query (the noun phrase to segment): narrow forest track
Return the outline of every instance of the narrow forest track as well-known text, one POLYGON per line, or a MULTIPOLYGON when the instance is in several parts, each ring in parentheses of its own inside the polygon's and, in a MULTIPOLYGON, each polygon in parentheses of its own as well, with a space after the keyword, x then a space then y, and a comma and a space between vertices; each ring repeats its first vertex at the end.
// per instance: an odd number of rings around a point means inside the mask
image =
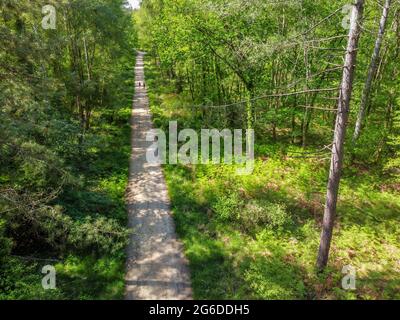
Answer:
POLYGON ((127 251, 126 300, 181 300, 193 298, 187 261, 184 256, 183 247, 176 235, 174 222, 171 214, 169 197, 164 176, 160 165, 147 163, 146 158, 146 151, 152 143, 146 141, 146 133, 153 128, 146 88, 143 87, 144 79, 144 52, 138 52, 135 70, 136 75, 135 86, 135 94, 132 115, 132 154, 130 163, 129 182, 127 192, 127 201, 129 225, 133 230, 127 251))

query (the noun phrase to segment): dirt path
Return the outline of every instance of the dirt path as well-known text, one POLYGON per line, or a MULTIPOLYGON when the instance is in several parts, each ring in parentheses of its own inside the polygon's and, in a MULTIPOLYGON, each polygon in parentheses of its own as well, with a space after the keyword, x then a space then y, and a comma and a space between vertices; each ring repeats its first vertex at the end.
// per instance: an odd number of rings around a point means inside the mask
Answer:
POLYGON ((152 128, 152 123, 146 89, 143 88, 144 76, 144 67, 143 63, 144 53, 138 52, 136 67, 136 88, 132 116, 132 155, 131 159, 129 183, 127 192, 129 227, 134 229, 128 248, 127 272, 126 277, 126 299, 131 300, 167 299, 171 300, 192 299, 192 293, 187 262, 184 256, 182 244, 177 240, 174 223, 170 209, 170 204, 165 181, 160 165, 146 163, 146 150, 152 144, 146 141, 146 132, 152 128))

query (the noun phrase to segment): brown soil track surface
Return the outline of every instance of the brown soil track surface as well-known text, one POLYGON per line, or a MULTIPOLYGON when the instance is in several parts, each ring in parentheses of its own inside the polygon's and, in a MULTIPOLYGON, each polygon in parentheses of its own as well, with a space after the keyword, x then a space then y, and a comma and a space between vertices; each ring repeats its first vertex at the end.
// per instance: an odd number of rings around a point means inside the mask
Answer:
POLYGON ((153 128, 147 93, 143 86, 144 80, 144 52, 138 52, 135 70, 136 78, 136 87, 132 115, 132 154, 130 163, 129 182, 127 192, 127 204, 129 220, 129 227, 133 230, 127 252, 126 292, 124 297, 128 300, 183 300, 192 298, 192 292, 188 264, 183 252, 183 246, 176 236, 174 222, 170 208, 170 203, 165 180, 160 164, 149 164, 146 159, 146 151, 152 143, 146 141, 146 133, 153 128))

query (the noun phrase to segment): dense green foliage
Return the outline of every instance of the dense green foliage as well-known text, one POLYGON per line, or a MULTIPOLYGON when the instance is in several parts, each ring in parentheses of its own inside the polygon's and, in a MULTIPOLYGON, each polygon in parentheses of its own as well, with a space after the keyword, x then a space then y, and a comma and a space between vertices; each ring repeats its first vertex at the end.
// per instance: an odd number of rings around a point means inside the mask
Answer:
POLYGON ((136 36, 131 13, 125 9, 123 0, 49 1, 5 0, 0 3, 0 116, 2 120, 0 128, 0 299, 25 299, 58 298, 62 299, 121 298, 123 290, 124 252, 127 236, 124 196, 127 179, 129 152, 130 118, 130 101, 133 94, 134 63, 136 36), (41 269, 46 264, 55 265, 57 273, 57 289, 44 291, 41 284, 41 269), (42 6, 52 4, 56 9, 56 29, 42 29, 42 6))
POLYGON ((306 0, 143 0, 141 8, 132 15, 124 0, 2 0, 0 6, 0 202, 0 299, 122 299, 125 256, 128 234, 124 196, 128 175, 131 102, 134 84, 135 47, 146 50, 146 80, 155 125, 166 130, 169 121, 178 121, 179 128, 254 129, 256 136, 254 173, 243 177, 236 174, 237 165, 168 165, 164 167, 178 233, 183 241, 190 266, 195 299, 400 299, 400 10, 398 2, 393 1, 360 137, 353 142, 352 137, 382 13, 381 1, 366 1, 346 141, 345 160, 329 264, 322 273, 316 272, 315 265, 324 208, 331 145, 348 34, 346 13, 341 9, 350 1, 306 0), (57 290, 42 289, 42 266, 55 265, 57 273, 57 290), (342 267, 352 265, 357 275, 356 290, 344 290, 341 285, 342 267), (56 29, 43 29, 44 5, 53 5, 56 10, 56 29))
POLYGON ((399 299, 400 223, 399 166, 399 39, 400 25, 398 4, 392 5, 366 121, 360 138, 355 145, 351 140, 363 88, 378 28, 382 8, 375 2, 367 2, 359 51, 349 125, 344 168, 329 267, 321 274, 316 273, 315 267, 329 166, 329 146, 331 142, 347 32, 342 26, 345 15, 341 10, 346 1, 299 1, 173 0, 144 0, 136 18, 140 30, 139 39, 148 52, 146 73, 154 119, 157 126, 166 129, 169 121, 178 120, 179 128, 245 128, 252 125, 256 134, 256 168, 252 175, 242 177, 235 174, 235 166, 194 165, 166 166, 165 169, 179 234, 184 241, 191 268, 195 297, 203 299, 248 298, 271 299, 399 299), (342 268, 351 264, 357 271, 357 289, 346 291, 341 288, 342 268))
MULTIPOLYGON (((347 16, 340 11, 347 2, 317 1, 286 1, 282 3, 255 1, 244 4, 240 1, 154 1, 148 0, 143 2, 141 11, 137 16, 141 30, 141 41, 152 54, 163 76, 174 82, 174 93, 183 93, 192 106, 196 119, 201 119, 203 126, 244 128, 250 119, 260 140, 286 140, 294 144, 323 146, 330 143, 335 113, 328 111, 337 108, 337 89, 340 85, 342 64, 346 42, 347 30, 341 25, 347 16), (273 97, 253 100, 249 119, 246 102, 214 109, 209 106, 225 105, 266 95, 278 95, 273 97), (288 96, 284 95, 303 91, 308 93, 288 96)), ((383 165, 396 157, 397 148, 388 143, 388 135, 398 135, 397 128, 394 124, 398 101, 399 71, 399 11, 394 3, 390 13, 386 35, 375 83, 372 101, 369 107, 368 134, 363 134, 360 143, 351 151, 355 153, 354 161, 366 164, 383 165)), ((352 110, 354 123, 374 43, 382 7, 376 4, 368 4, 359 51, 355 89, 352 110)))

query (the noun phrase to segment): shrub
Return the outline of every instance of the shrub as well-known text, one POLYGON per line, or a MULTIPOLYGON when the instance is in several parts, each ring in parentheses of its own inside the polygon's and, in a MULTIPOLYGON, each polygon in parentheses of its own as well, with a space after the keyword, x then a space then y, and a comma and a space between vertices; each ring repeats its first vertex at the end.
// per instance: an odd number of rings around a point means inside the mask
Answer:
POLYGON ((0 219, 0 266, 3 262, 3 259, 8 255, 10 254, 11 248, 12 243, 10 239, 8 239, 5 235, 5 221, 0 219))
POLYGON ((242 199, 240 199, 239 195, 235 193, 230 194, 219 197, 213 208, 217 215, 217 216, 223 220, 237 220, 240 211, 244 204, 244 203, 242 199))
POLYGON ((236 193, 232 193, 218 198, 213 208, 218 218, 224 221, 232 221, 237 223, 241 229, 247 232, 252 232, 266 227, 275 229, 281 227, 290 222, 290 217, 284 204, 271 202, 267 200, 251 200, 247 202, 236 193))
POLYGON ((75 224, 72 229, 68 239, 68 242, 75 247, 81 250, 98 252, 102 253, 115 254, 121 251, 128 243, 129 230, 119 225, 115 220, 102 217, 96 219, 88 217, 84 221, 75 224))
POLYGON ((278 228, 283 226, 289 222, 290 218, 287 212, 286 206, 282 204, 278 203, 272 203, 266 200, 253 200, 247 203, 241 212, 239 220, 244 229, 248 231, 251 231, 266 227, 273 228, 278 228))
POLYGON ((121 249, 127 244, 128 234, 128 230, 120 225, 115 219, 108 219, 104 217, 86 217, 85 219, 75 221, 69 216, 65 215, 61 206, 48 206, 40 197, 40 195, 32 196, 32 193, 27 195, 9 191, 7 198, 11 200, 7 207, 10 210, 6 216, 8 231, 14 240, 16 246, 23 246, 27 249, 31 249, 32 246, 45 245, 50 249, 58 253, 65 253, 65 249, 72 249, 94 253, 114 253, 121 249))

